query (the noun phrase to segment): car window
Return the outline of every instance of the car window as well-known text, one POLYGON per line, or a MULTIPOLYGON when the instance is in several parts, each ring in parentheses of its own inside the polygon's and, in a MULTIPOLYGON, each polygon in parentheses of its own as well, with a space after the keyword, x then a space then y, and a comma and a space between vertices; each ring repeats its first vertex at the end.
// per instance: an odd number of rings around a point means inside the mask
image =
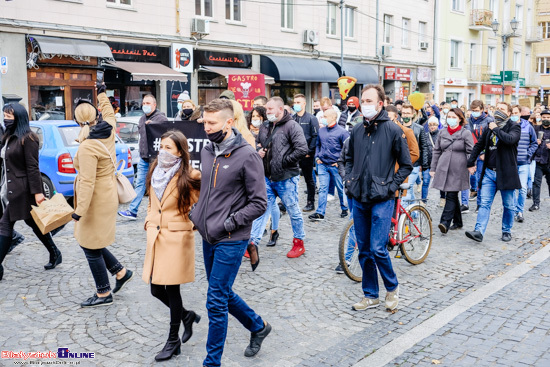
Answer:
POLYGON ((69 147, 72 146, 78 146, 79 144, 76 140, 78 137, 80 131, 80 127, 78 126, 67 126, 63 127, 59 127, 59 131, 62 137, 65 146, 69 147))
MULTIPOLYGON (((124 123, 120 125, 120 130, 119 128, 118 133, 121 139, 126 143, 137 143, 139 139, 139 135, 138 126, 137 124, 128 123, 124 123)), ((117 126, 118 128, 118 123, 117 126)))
POLYGON ((44 141, 43 135, 43 131, 41 128, 37 127, 31 126, 31 130, 38 135, 39 139, 39 149, 41 149, 43 145, 43 139, 44 141))

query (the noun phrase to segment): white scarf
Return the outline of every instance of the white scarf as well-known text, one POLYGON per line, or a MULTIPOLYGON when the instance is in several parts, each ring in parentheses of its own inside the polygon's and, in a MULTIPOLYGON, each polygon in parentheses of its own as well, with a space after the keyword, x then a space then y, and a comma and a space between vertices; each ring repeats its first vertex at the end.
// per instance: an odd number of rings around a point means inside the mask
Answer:
POLYGON ((161 201, 167 186, 178 170, 181 164, 181 158, 173 155, 165 150, 160 150, 158 157, 158 163, 153 172, 151 180, 151 185, 159 201, 161 201))

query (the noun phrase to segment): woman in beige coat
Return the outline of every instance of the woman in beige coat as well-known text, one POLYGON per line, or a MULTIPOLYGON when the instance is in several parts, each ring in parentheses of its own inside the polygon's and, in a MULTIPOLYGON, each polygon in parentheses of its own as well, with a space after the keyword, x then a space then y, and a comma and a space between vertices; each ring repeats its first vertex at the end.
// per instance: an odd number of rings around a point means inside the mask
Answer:
POLYGON ((109 100, 105 93, 105 84, 98 85, 98 99, 103 118, 101 119, 97 110, 93 105, 86 101, 79 101, 75 110, 75 119, 81 127, 78 139, 80 146, 74 158, 74 167, 79 172, 75 180, 74 194, 75 212, 73 216, 75 223, 74 236, 84 251, 96 284, 97 293, 80 305, 83 307, 93 307, 112 304, 113 300, 107 270, 116 277, 116 285, 112 293, 117 293, 132 277, 132 271, 126 270, 112 254, 105 248, 115 242, 115 228, 118 205, 118 200, 114 161, 116 157, 115 150, 115 126, 116 122, 113 109, 109 100))
POLYGON ((180 291, 180 284, 192 282, 195 280, 195 245, 193 225, 188 216, 191 206, 198 201, 200 186, 200 172, 191 168, 189 164, 189 155, 187 139, 180 131, 172 130, 162 134, 159 154, 149 170, 146 187, 149 194, 149 203, 145 226, 147 233, 147 245, 142 277, 145 282, 151 284, 151 294, 170 308, 170 330, 168 340, 162 351, 154 358, 158 361, 166 360, 180 353, 180 346, 191 338, 193 322, 198 323, 201 317, 193 311, 187 310, 183 307, 180 291), (180 341, 178 333, 181 322, 183 322, 185 330, 180 341))

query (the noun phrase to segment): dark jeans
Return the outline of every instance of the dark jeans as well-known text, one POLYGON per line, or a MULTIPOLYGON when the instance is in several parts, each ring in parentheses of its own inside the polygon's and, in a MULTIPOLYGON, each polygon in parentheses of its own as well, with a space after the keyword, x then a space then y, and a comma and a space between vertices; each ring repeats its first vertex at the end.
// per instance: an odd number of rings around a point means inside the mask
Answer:
POLYGON ((182 299, 180 291, 180 285, 157 285, 151 283, 151 294, 158 299, 167 306, 170 310, 170 324, 178 324, 182 321, 183 313, 187 312, 184 308, 182 303, 182 299))
POLYGON ((314 161, 314 157, 310 155, 310 157, 302 159, 299 163, 306 184, 307 192, 307 202, 315 202, 315 182, 313 177, 314 161))
POLYGON ((208 281, 207 306, 209 321, 209 327, 206 348, 208 354, 202 365, 207 366, 221 366, 221 360, 227 334, 228 318, 228 312, 232 315, 247 329, 251 332, 258 332, 264 328, 264 323, 261 317, 254 312, 237 294, 233 292, 232 287, 239 269, 244 254, 248 244, 248 240, 211 244, 203 239, 203 253, 206 273, 208 281))
POLYGON ((440 222, 448 228, 451 226, 451 222, 455 224, 460 227, 464 226, 463 225, 460 206, 459 199, 459 192, 447 192, 446 197, 445 206, 441 216, 440 222))
POLYGON ((546 181, 550 189, 550 165, 542 165, 538 163, 536 165, 535 176, 532 190, 533 200, 534 205, 540 205, 540 200, 542 181, 544 175, 546 177, 546 181))
POLYGON ((107 273, 107 269, 113 276, 124 268, 123 267, 110 251, 105 248, 101 249, 94 249, 94 250, 81 247, 84 252, 94 279, 98 293, 105 293, 111 290, 109 279, 107 273))

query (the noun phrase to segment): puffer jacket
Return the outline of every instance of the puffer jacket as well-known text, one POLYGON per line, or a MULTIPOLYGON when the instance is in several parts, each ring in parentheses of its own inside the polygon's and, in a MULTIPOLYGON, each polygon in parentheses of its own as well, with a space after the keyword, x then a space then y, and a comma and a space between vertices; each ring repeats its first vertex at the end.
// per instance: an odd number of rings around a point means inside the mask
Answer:
POLYGON ((537 137, 534 129, 532 125, 526 120, 520 118, 521 131, 521 135, 520 140, 518 144, 518 157, 517 155, 518 166, 530 164, 532 158, 538 147, 537 142, 537 137))
POLYGON ((338 125, 339 125, 345 128, 349 133, 355 124, 354 122, 357 118, 361 118, 362 116, 361 112, 357 108, 351 115, 349 122, 348 121, 349 110, 344 110, 346 111, 342 112, 338 121, 338 125))
POLYGON ((260 127, 259 133, 256 139, 256 143, 259 150, 264 148, 267 150, 263 159, 265 176, 272 181, 282 181, 299 175, 299 166, 298 162, 307 155, 309 149, 304 134, 303 130, 297 122, 292 119, 292 116, 285 111, 284 115, 280 121, 274 124, 268 121, 264 122, 260 127), (267 141, 272 134, 275 134, 270 142, 267 141))
MULTIPOLYGON (((428 142, 426 141, 427 137, 424 133, 423 135, 424 130, 422 126, 416 123, 413 123, 408 127, 413 130, 415 136, 418 144, 420 157, 422 157, 423 153, 424 150, 428 149, 428 142)), ((422 159, 418 159, 413 165, 415 167, 419 167, 422 163, 422 159)))
POLYGON ((437 139, 439 134, 439 130, 435 130, 434 132, 423 132, 424 136, 426 143, 427 141, 426 149, 423 150, 421 156, 422 166, 422 170, 426 170, 430 169, 431 163, 432 162, 433 148, 437 139), (432 143, 433 140, 433 145, 432 143))

